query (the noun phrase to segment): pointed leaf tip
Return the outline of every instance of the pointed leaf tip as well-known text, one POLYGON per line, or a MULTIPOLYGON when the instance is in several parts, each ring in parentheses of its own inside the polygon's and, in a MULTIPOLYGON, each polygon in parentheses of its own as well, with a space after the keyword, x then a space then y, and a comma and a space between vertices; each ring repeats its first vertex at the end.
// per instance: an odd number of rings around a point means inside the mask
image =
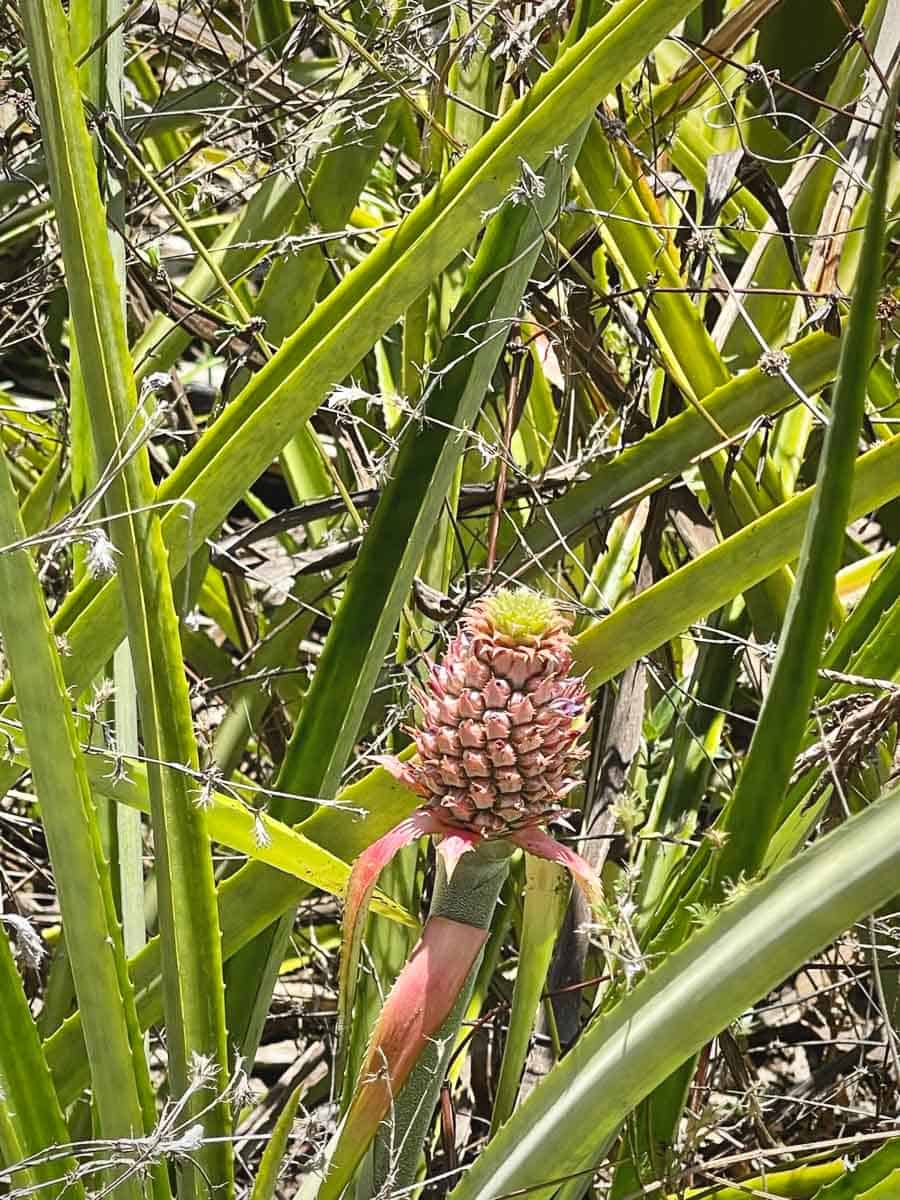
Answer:
POLYGON ((393 755, 371 755, 371 760, 388 772, 393 778, 406 787, 413 791, 417 790, 417 782, 415 774, 410 764, 393 755))
POLYGON ((448 828, 445 834, 437 845, 437 850, 444 862, 448 882, 452 879, 456 867, 464 854, 474 851, 481 839, 478 834, 448 828))
POLYGON ((579 854, 560 843, 545 831, 536 826, 513 833, 510 838, 512 842, 528 853, 558 864, 566 868, 581 891, 592 910, 599 913, 606 908, 601 880, 592 866, 579 854))

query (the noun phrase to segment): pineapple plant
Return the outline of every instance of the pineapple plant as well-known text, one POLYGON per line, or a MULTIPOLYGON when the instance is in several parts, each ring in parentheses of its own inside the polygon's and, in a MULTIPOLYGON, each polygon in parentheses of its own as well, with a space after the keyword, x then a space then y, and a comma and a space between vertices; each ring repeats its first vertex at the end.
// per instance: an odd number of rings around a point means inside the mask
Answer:
MULTIPOLYGON (((849 1195, 896 1172, 898 1138, 882 1119, 898 1078, 895 898, 900 859, 900 791, 891 780, 896 721, 861 721, 896 704, 898 603, 897 257, 885 226, 897 210, 895 25, 888 0, 824 7, 811 45, 802 7, 757 0, 583 0, 557 11, 458 6, 438 22, 417 6, 175 5, 155 27, 122 0, 34 0, 0 7, 3 151, 0 239, 4 371, 0 391, 0 1181, 15 1194, 216 1197, 292 1195, 298 1178, 325 1200, 403 1195, 424 1165, 430 1194, 452 1187, 452 1200, 518 1195, 651 1194, 730 1176, 747 1192, 849 1195), (854 1155, 886 1139, 854 1173, 844 1158, 801 1164, 798 1145, 830 1146, 836 1105, 768 1087, 765 1146, 754 1093, 727 1116, 726 1159, 682 1102, 729 1070, 720 1034, 836 937, 857 957, 870 920, 872 988, 853 967, 845 988, 861 995, 860 1044, 886 1043, 842 1089, 854 1155), (412 695, 418 708, 406 753, 363 775, 359 763, 394 734, 399 671, 450 594, 476 577, 486 588, 412 695), (602 764, 628 729, 622 770, 610 785, 585 789, 586 817, 619 812, 618 851, 599 884, 565 832, 588 729, 587 692, 600 688, 590 749, 602 764), (334 985, 334 899, 345 898, 341 999, 350 1067, 334 1060, 319 1001, 334 985), (591 897, 593 944, 579 963, 565 877, 591 897), (274 1116, 274 1031, 288 1099, 270 1136, 247 1136, 246 1119, 274 1116), (417 891, 432 839, 436 850, 428 920, 413 948, 417 891), (351 983, 370 895, 369 975, 355 1003, 351 983), (304 1147, 319 1148, 343 1124, 323 1173, 291 1131, 302 1098, 304 1147), (267 1018, 276 981, 316 1003, 267 1018), (545 586, 579 617, 577 640, 555 602, 499 582, 545 586), (266 1095, 255 1106, 245 1080, 263 1040, 266 1095), (544 1004, 550 1039, 533 1037, 544 1004)), ((826 1049, 816 1088, 830 1080, 844 1041, 826 1049)))
POLYGON ((502 588, 471 604, 442 660, 431 665, 425 685, 414 693, 423 718, 411 732, 417 752, 415 760, 379 755, 381 764, 425 801, 419 809, 363 851, 354 864, 347 891, 341 970, 341 1021, 345 1026, 350 1015, 364 913, 381 871, 400 849, 424 834, 434 836, 440 865, 429 917, 420 940, 386 1000, 377 1021, 348 1112, 329 1157, 330 1171, 318 1184, 320 1197, 337 1196, 404 1087, 415 1091, 415 1110, 428 1111, 428 1087, 443 1075, 422 1054, 435 1040, 452 1047, 511 854, 515 847, 566 867, 595 912, 602 907, 602 884, 590 864, 547 832, 546 824, 568 817, 562 800, 579 783, 577 770, 586 753, 578 740, 585 727, 588 695, 582 679, 572 673, 570 622, 551 599, 529 590, 502 588))

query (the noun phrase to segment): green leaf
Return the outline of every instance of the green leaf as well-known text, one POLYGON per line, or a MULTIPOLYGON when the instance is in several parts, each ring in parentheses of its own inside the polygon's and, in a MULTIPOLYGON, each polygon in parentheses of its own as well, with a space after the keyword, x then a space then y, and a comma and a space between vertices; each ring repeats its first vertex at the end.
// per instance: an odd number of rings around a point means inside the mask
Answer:
MULTIPOLYGON (((577 641, 576 657, 581 669, 590 670, 590 682, 594 687, 621 672, 628 664, 678 635, 766 577, 778 564, 793 561, 801 550, 804 529, 817 491, 813 486, 785 504, 764 515, 722 543, 633 598, 585 632, 577 641)), ((856 460, 847 518, 854 520, 900 495, 900 434, 856 460)))
POLYGON ((569 879, 566 872, 555 864, 526 855, 524 864, 526 877, 519 955, 501 1068, 492 1111, 491 1133, 496 1133, 513 1112, 538 1007, 545 987, 554 946, 569 895, 569 879))
MULTIPOLYGON (((72 1155, 47 1155, 42 1153, 66 1145, 70 1138, 8 941, 9 925, 0 917, 0 1156, 8 1169, 26 1158, 35 1157, 34 1165, 8 1172, 14 1190, 34 1187, 38 1196, 55 1196, 59 1192, 59 1178, 74 1172, 76 1165, 72 1155)), ((84 1190, 73 1174, 68 1191, 74 1200, 83 1200, 84 1190)), ((31 936, 39 938, 33 930, 31 936)))
MULTIPOLYGON (((852 655, 859 650, 877 627, 883 614, 900 594, 900 548, 896 548, 881 568, 848 619, 838 631, 824 656, 823 665, 832 670, 845 670, 852 655)), ((823 680, 822 686, 827 686, 823 680)))
POLYGON ((803 735, 816 686, 824 638, 829 625, 835 573, 840 566, 845 528, 851 516, 858 445, 865 403, 866 381, 876 347, 876 311, 880 293, 888 174, 891 167, 895 110, 899 84, 894 84, 886 112, 890 115, 880 134, 866 230, 816 484, 806 524, 795 585, 766 696, 738 782, 721 822, 729 840, 716 860, 714 878, 720 883, 743 872, 752 875, 759 867, 778 820, 781 803, 803 735))
POLYGON ((253 12, 255 25, 259 42, 268 47, 273 57, 277 59, 278 47, 292 27, 291 9, 288 0, 256 0, 253 12))
MULTIPOLYGON (((691 406, 608 462, 598 463, 590 479, 578 484, 536 517, 522 533, 523 545, 511 547, 506 569, 512 574, 535 576, 563 555, 566 547, 575 548, 594 532, 597 515, 663 485, 720 444, 719 428, 729 437, 736 436, 762 415, 777 412, 791 402, 791 393, 781 377, 767 376, 756 366, 717 388, 702 403, 709 420, 691 406)), ((813 333, 787 349, 791 375, 808 394, 818 392, 835 376, 842 342, 824 333, 813 333)))
MULTIPOLYGON (((900 1139, 892 1138, 888 1142, 837 1179, 817 1192, 817 1200, 855 1200, 889 1180, 896 1173, 900 1179, 900 1139)), ((893 1193, 897 1183, 895 1178, 893 1187, 884 1193, 886 1199, 893 1193)))
MULTIPOLYGON (((842 1173, 844 1166, 840 1160, 818 1164, 804 1165, 768 1172, 764 1176, 746 1179, 732 1187, 723 1187, 712 1190, 708 1187, 687 1189, 682 1195, 686 1198, 701 1200, 748 1200, 754 1190, 763 1192, 775 1197, 785 1197, 791 1200, 806 1200, 819 1194, 819 1189, 842 1173)), ((672 1195, 666 1200, 676 1200, 672 1195)))
MULTIPOLYGON (((211 838, 257 862, 268 865, 309 885, 336 896, 343 894, 350 871, 348 864, 318 843, 263 812, 253 810, 234 796, 220 790, 210 790, 207 800, 208 831, 211 838)), ((88 774, 95 792, 140 811, 150 811, 145 769, 140 763, 128 764, 128 779, 116 779, 116 761, 104 755, 92 756, 88 764, 88 774)), ((415 929, 418 923, 406 910, 386 896, 377 893, 372 905, 376 912, 415 929)), ((195 785, 198 793, 202 790, 199 782, 195 785)))
POLYGON ((304 1091, 304 1084, 299 1084, 286 1101, 264 1150, 250 1194, 250 1200, 274 1200, 279 1174, 285 1154, 299 1103, 304 1091))
MULTIPOLYGON (((82 1013, 90 1076, 102 1137, 133 1137, 137 1129, 148 1134, 156 1121, 153 1096, 106 865, 102 853, 88 781, 54 639, 29 549, 17 544, 25 537, 4 455, 0 454, 0 630, 14 685, 51 860, 75 986, 82 1013)), ((133 1181, 122 1185, 137 1200, 143 1190, 133 1181)), ((164 1197, 163 1177, 157 1178, 164 1197)))
POLYGON ((180 767, 196 768, 197 757, 170 577, 158 510, 151 507, 154 491, 145 442, 151 431, 151 415, 138 403, 125 336, 122 297, 115 278, 102 203, 63 11, 58 0, 39 0, 22 11, 63 256, 72 319, 98 463, 107 483, 106 500, 112 539, 121 560, 122 599, 137 688, 152 807, 165 978, 168 1065, 173 1095, 189 1092, 185 1113, 202 1123, 210 1138, 179 1174, 181 1196, 199 1196, 208 1186, 221 1187, 227 1196, 232 1186, 231 1156, 225 1138, 230 1128, 230 1113, 224 1100, 211 1103, 207 1088, 192 1086, 196 1055, 208 1059, 219 1072, 214 1087, 224 1092, 228 1074, 220 941, 211 858, 203 813, 193 804, 189 777, 180 767))

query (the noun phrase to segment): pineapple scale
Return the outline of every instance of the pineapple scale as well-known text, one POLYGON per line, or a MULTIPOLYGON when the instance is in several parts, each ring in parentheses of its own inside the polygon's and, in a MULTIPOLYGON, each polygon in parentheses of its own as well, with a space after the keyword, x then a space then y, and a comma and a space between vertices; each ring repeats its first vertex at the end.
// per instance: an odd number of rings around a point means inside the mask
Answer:
POLYGON ((490 617, 490 599, 473 605, 440 664, 433 665, 424 690, 415 695, 424 715, 421 727, 413 731, 420 762, 410 765, 416 789, 445 822, 490 837, 501 837, 517 829, 545 823, 562 811, 561 800, 577 782, 574 771, 586 752, 577 744, 588 698, 581 679, 570 676, 572 660, 568 621, 559 613, 542 633, 516 637, 500 631, 490 617))

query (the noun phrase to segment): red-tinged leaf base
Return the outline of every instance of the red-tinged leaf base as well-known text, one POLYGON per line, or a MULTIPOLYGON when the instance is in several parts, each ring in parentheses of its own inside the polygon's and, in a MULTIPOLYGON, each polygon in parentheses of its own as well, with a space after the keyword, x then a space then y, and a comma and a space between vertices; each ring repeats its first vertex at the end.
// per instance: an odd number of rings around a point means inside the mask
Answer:
POLYGON ((356 1168, 382 1121, 389 1117, 393 1101, 408 1078, 427 1042, 437 1035, 450 1014, 488 935, 487 930, 439 916, 428 919, 423 935, 393 987, 378 1018, 356 1091, 334 1148, 324 1190, 330 1195, 337 1195, 356 1168))
MULTIPOLYGON (((339 1038, 351 1017, 359 952, 369 903, 380 873, 400 850, 422 836, 433 835, 438 838, 437 849, 444 861, 448 878, 452 878, 455 868, 463 855, 474 850, 485 838, 477 832, 463 829, 444 821, 432 810, 423 808, 415 812, 362 852, 353 866, 347 888, 342 937, 338 1026, 339 1038)), ((558 842, 543 829, 534 826, 509 833, 502 839, 518 846, 526 852, 564 866, 569 872, 593 911, 601 911, 603 906, 602 884, 594 869, 583 857, 558 842)))
MULTIPOLYGON (((406 1080, 425 1044, 446 1019, 487 935, 485 929, 441 917, 432 917, 385 1005, 376 1025, 370 1050, 348 1112, 346 1128, 353 1132, 339 1135, 335 1153, 343 1157, 362 1154, 390 1107, 391 1101, 406 1080)), ((339 987, 339 1035, 342 1061, 346 1031, 351 1020, 359 954, 368 906, 381 871, 400 850, 422 836, 435 835, 449 885, 462 858, 483 843, 505 841, 567 868, 594 912, 603 909, 602 884, 591 866, 579 855, 536 826, 509 832, 502 838, 485 837, 483 833, 446 823, 436 811, 422 808, 361 852, 352 869, 346 895, 339 987)))
POLYGON ((423 836, 445 832, 442 823, 426 810, 418 810, 364 850, 354 863, 346 889, 339 980, 338 1037, 343 1041, 343 1032, 351 1017, 359 952, 369 903, 381 872, 399 851, 423 836))

